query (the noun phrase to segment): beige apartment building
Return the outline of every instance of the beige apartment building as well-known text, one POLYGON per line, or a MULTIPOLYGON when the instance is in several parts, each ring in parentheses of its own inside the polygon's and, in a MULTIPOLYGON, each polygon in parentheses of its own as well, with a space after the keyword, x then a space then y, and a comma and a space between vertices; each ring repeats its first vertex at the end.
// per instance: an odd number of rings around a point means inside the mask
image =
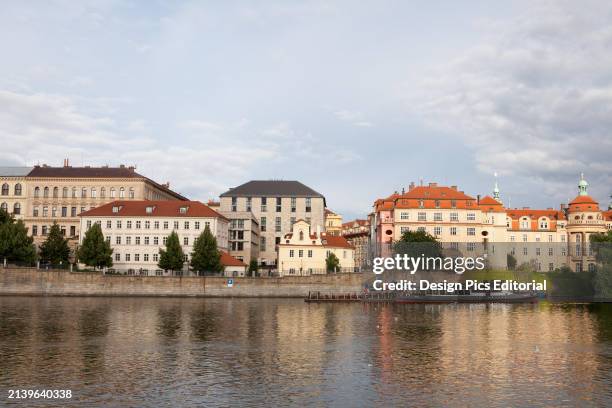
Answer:
POLYGON ((341 236, 344 237, 355 250, 355 264, 359 269, 370 265, 371 252, 370 239, 370 226, 368 220, 361 219, 358 219, 342 224, 341 236))
MULTIPOLYGON (((273 269, 277 266, 277 247, 281 242, 283 236, 292 231, 292 226, 298 219, 302 219, 314 229, 319 228, 324 231, 324 212, 326 205, 324 196, 307 186, 297 181, 275 180, 255 180, 231 189, 220 195, 220 212, 230 218, 229 213, 251 212, 259 224, 259 254, 258 259, 261 266, 273 269)), ((251 236, 252 232, 244 229, 245 236, 251 236)), ((254 229, 255 223, 249 223, 254 229)))
POLYGON ((28 187, 26 177, 32 170, 32 167, 0 167, 0 208, 11 214, 17 219, 23 219, 27 208, 28 187))
MULTIPOLYGON (((196 240, 207 226, 217 240, 218 248, 223 252, 228 253, 228 220, 220 214, 198 201, 159 200, 155 201, 143 200, 117 200, 83 212, 80 216, 80 230, 85 232, 95 223, 99 224, 105 237, 113 249, 113 269, 130 274, 163 276, 169 274, 158 268, 159 256, 159 249, 165 247, 167 238, 172 231, 177 232, 185 257, 184 273, 188 273, 188 264, 196 240)), ((234 259, 230 267, 238 266, 244 274, 245 264, 234 259)), ((82 243, 85 233, 79 236, 79 243, 82 243)), ((232 272, 237 269, 229 268, 232 272)))
POLYGON ((413 182, 407 190, 376 201, 371 219, 374 224, 371 235, 377 256, 388 256, 392 251, 393 242, 399 240, 404 232, 422 230, 436 237, 446 249, 467 256, 487 254, 489 267, 507 268, 508 254, 515 258, 517 265, 529 264, 537 271, 550 271, 568 265, 574 270, 579 271, 595 268, 595 259, 588 245, 590 234, 604 232, 612 228, 608 221, 611 212, 600 210, 597 202, 587 194, 588 183, 582 177, 579 184, 579 195, 566 206, 562 205, 560 209, 511 209, 504 206, 496 183, 492 196, 474 198, 458 190, 456 186, 446 187, 431 183, 426 186, 415 186, 413 182))
POLYGON ((341 263, 335 273, 356 272, 354 254, 354 249, 344 237, 322 233, 319 226, 313 234, 311 225, 303 220, 297 220, 293 225, 292 232, 284 235, 283 240, 279 245, 278 270, 280 276, 295 275, 327 274, 326 260, 329 253, 334 253, 341 263))
POLYGON ((259 236, 260 232, 259 222, 252 212, 248 211, 226 212, 221 211, 219 212, 229 220, 229 251, 230 255, 248 264, 252 260, 258 261, 259 256, 259 250, 260 240, 259 236))
POLYGON ((78 241, 80 233, 80 223, 79 214, 116 200, 186 200, 186 198, 170 189, 168 184, 161 185, 135 171, 134 167, 121 166, 117 167, 71 167, 66 159, 63 167, 35 166, 26 177, 27 193, 24 221, 36 243, 42 242, 47 234, 51 225, 56 221, 73 246, 78 241))
POLYGON ((326 208, 324 211, 325 219, 325 232, 332 235, 340 235, 342 231, 342 216, 326 208))

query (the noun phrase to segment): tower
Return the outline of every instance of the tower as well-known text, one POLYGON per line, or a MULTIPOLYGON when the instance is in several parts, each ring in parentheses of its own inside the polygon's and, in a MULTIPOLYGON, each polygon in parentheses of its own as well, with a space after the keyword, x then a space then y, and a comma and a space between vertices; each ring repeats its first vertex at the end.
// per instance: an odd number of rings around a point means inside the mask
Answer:
POLYGON ((587 191, 589 183, 584 179, 584 173, 581 173, 581 178, 578 184, 579 192, 579 196, 588 196, 588 192, 587 191))
POLYGON ((493 198, 499 202, 501 202, 500 199, 500 192, 497 181, 497 173, 494 173, 495 180, 493 192, 493 198))

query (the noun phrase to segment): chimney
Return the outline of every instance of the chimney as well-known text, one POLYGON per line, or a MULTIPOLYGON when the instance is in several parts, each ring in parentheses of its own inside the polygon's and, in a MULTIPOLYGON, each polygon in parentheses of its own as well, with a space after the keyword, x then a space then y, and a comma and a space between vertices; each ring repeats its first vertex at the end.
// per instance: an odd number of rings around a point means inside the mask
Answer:
POLYGON ((136 167, 134 166, 129 166, 128 169, 132 172, 134 172, 136 167))
POLYGON ((521 208, 524 210, 530 209, 530 207, 528 206, 524 207, 521 208))
POLYGON ((453 190, 457 191, 457 186, 456 185, 452 185, 450 188, 453 190))
POLYGON ((479 206, 480 202, 481 196, 479 193, 477 196, 477 203, 479 206))
POLYGON ((437 187, 437 183, 434 183, 430 182, 429 185, 429 187, 437 187))
POLYGON ((162 186, 168 189, 170 188, 170 183, 168 182, 164 183, 163 182, 162 186))
POLYGON ((560 206, 560 211, 565 211, 566 207, 566 204, 565 203, 561 203, 560 206))
POLYGON ((409 187, 409 191, 412 191, 415 187, 415 182, 411 181, 413 182, 410 182, 409 187))
POLYGON ((123 169, 124 167, 125 169, 125 165, 124 164, 120 164, 120 166, 119 167, 123 169))
POLYGON ((405 188, 402 188, 402 195, 405 194, 405 188))

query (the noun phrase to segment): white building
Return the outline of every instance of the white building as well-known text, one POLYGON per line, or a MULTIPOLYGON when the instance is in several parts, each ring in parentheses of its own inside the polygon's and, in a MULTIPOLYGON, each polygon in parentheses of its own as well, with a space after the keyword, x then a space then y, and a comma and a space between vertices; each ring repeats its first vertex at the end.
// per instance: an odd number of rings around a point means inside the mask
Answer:
MULTIPOLYGON (((82 213, 80 217, 81 231, 86 231, 95 223, 99 224, 106 239, 113 249, 113 269, 120 271, 125 271, 131 274, 160 275, 165 273, 158 268, 159 248, 164 248, 168 237, 173 230, 177 233, 185 256, 184 272, 188 270, 188 265, 195 242, 207 225, 217 240, 220 251, 228 251, 228 220, 220 214, 198 201, 145 201, 115 201, 82 213)), ((80 235, 80 245, 86 233, 80 235)))

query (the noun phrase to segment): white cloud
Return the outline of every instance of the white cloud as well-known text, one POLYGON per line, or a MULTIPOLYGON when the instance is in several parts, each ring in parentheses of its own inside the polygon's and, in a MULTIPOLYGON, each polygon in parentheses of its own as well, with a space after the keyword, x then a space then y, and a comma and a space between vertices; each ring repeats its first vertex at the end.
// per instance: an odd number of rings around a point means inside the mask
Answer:
POLYGON ((361 127, 372 127, 375 125, 369 121, 364 119, 362 113, 345 109, 341 109, 333 112, 334 116, 340 120, 349 123, 354 126, 361 127))
POLYGON ((544 3, 527 10, 525 16, 505 25, 497 24, 498 33, 492 34, 481 44, 464 53, 462 57, 440 68, 416 86, 412 83, 406 86, 407 103, 413 112, 424 116, 430 123, 460 137, 475 150, 478 169, 491 174, 496 170, 525 181, 526 185, 547 182, 560 189, 553 194, 565 198, 576 190, 568 181, 575 179, 584 170, 594 191, 604 196, 612 180, 612 25, 610 3, 593 1, 588 3, 564 1, 544 3))

